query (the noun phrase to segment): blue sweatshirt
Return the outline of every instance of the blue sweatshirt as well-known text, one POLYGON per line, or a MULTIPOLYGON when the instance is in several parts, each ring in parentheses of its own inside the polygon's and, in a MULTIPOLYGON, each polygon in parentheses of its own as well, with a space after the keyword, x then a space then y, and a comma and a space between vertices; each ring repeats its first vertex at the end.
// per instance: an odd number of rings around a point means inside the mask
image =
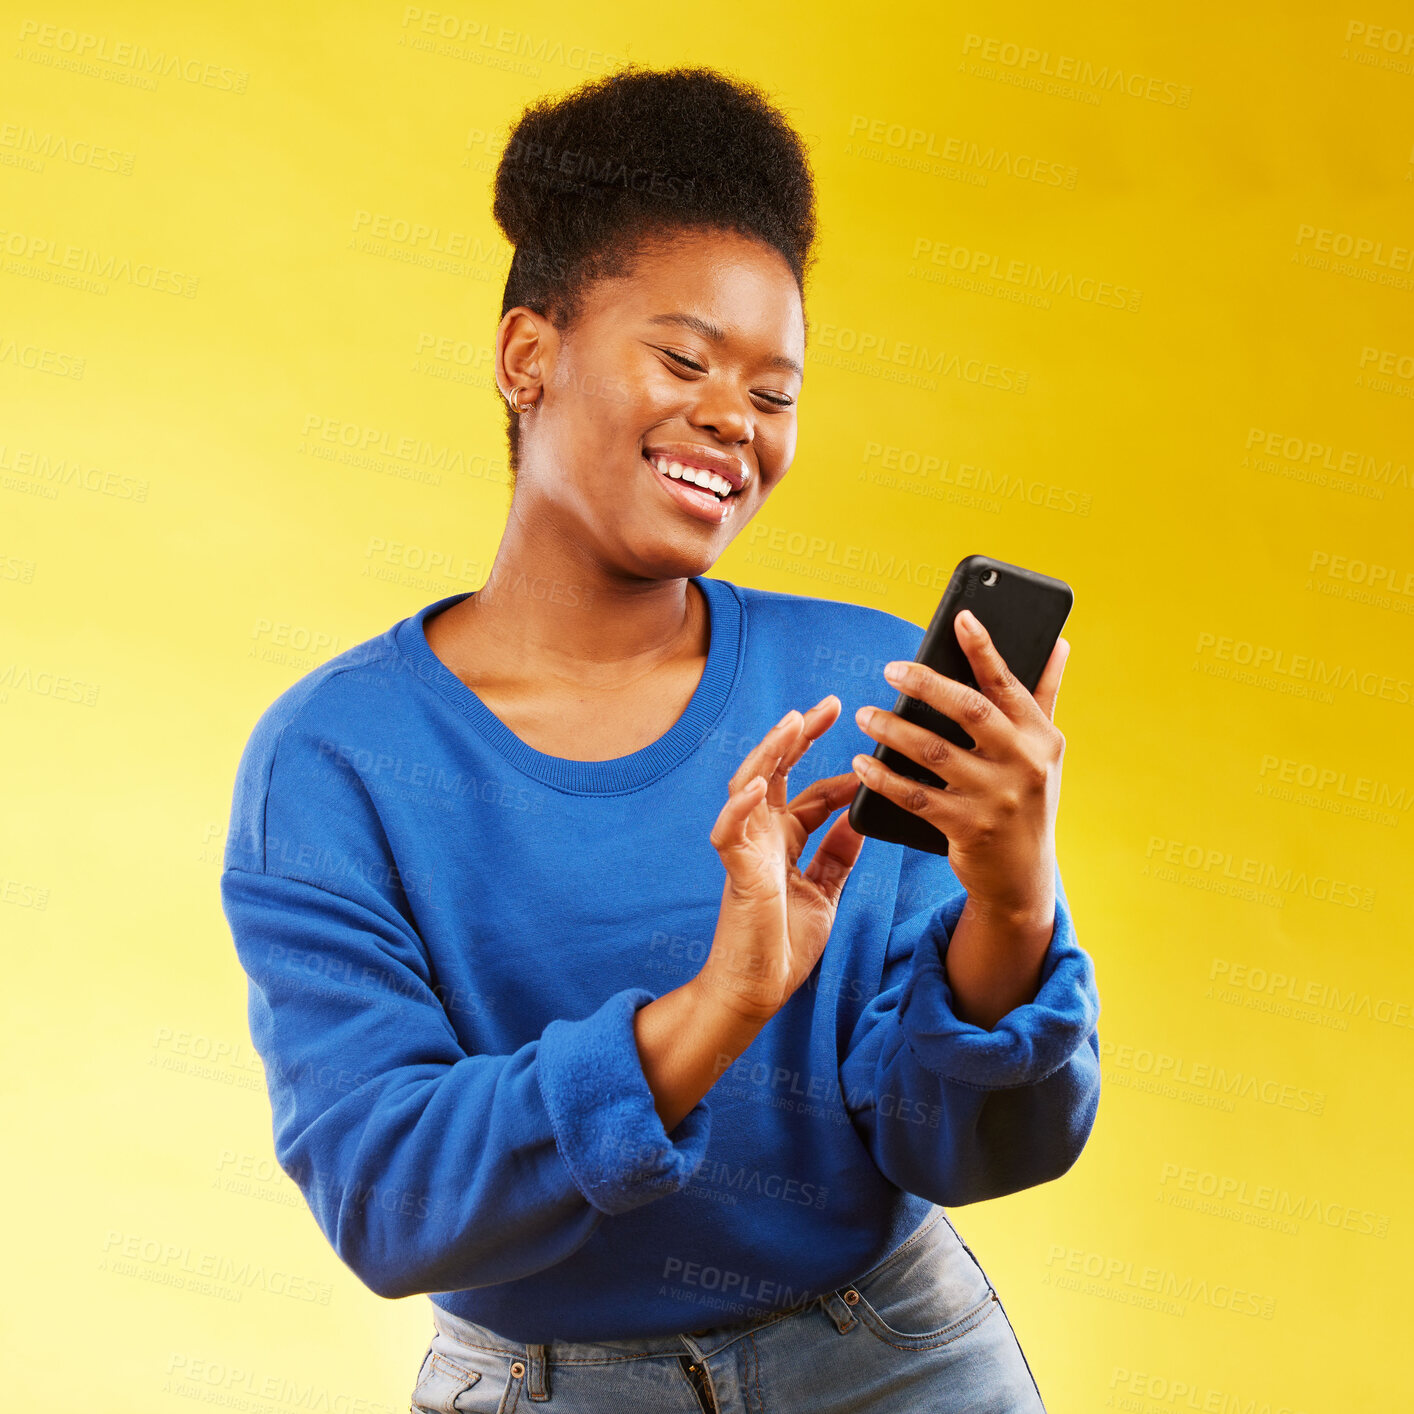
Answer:
MULTIPOLYGON (((826 951, 807 981, 671 1134, 658 1119, 632 1034, 634 1010, 697 973, 713 940, 725 872, 708 836, 742 758, 786 712, 836 692, 843 714, 792 772, 791 795, 875 745, 853 721, 858 705, 893 706, 882 664, 915 656, 923 628, 881 610, 695 578, 710 607, 710 650, 701 680, 682 715, 661 739, 625 757, 590 763, 548 756, 521 742, 427 646, 424 621, 467 595, 444 597, 305 675, 261 714, 239 764, 221 882, 222 902, 249 985, 250 1032, 266 1068, 277 1154, 341 1259, 378 1295, 426 1293, 449 1312, 527 1344, 676 1334, 782 1310, 842 1284, 886 1256, 938 1205, 972 1204, 1058 1178, 1076 1162, 1092 1128, 1099 1093, 1098 1000, 1091 957, 1079 946, 1058 874, 1056 920, 1038 995, 986 1030, 956 1017, 942 959, 966 897, 946 858, 869 838, 846 885, 826 951)), ((820 827, 798 862, 803 870, 827 827, 820 827)))

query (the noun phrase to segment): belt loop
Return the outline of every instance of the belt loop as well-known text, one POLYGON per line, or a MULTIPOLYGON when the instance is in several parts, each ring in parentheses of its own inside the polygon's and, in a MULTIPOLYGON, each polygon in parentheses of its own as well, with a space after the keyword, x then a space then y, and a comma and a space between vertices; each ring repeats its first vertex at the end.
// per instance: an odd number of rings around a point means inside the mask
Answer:
MULTIPOLYGON (((857 1324, 857 1320, 851 1308, 854 1303, 844 1300, 844 1288, 820 1297, 824 1309, 841 1334, 848 1333, 857 1324)), ((858 1297, 851 1287, 849 1293, 857 1303, 858 1297)))
POLYGON ((529 1400, 543 1402, 549 1400, 550 1396, 548 1376, 547 1347, 543 1344, 527 1344, 527 1386, 529 1400))

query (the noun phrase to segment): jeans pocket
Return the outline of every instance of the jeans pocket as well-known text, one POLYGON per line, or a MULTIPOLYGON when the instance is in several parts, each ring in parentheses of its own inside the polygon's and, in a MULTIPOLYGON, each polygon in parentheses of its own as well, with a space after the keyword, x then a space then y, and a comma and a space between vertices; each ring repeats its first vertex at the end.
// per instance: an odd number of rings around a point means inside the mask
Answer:
POLYGON ((946 1218, 940 1215, 921 1235, 915 1235, 885 1261, 855 1282, 844 1295, 863 1326, 884 1343, 899 1349, 924 1350, 947 1346, 975 1329, 999 1307, 997 1297, 988 1278, 946 1218), (858 1298, 850 1304, 847 1292, 851 1289, 858 1298))
POLYGON ((421 1367, 411 1398, 412 1414, 465 1414, 497 1408, 500 1398, 483 1384, 484 1373, 437 1348, 443 1338, 437 1337, 429 1349, 421 1367), (489 1395, 492 1401, 489 1405, 484 1401, 489 1395))

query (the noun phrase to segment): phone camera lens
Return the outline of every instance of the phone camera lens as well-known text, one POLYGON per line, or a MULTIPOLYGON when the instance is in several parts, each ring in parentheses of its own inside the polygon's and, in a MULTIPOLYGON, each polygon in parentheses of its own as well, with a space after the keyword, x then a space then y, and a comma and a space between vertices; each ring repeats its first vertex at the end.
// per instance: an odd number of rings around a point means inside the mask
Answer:
POLYGON ((980 575, 982 585, 988 587, 992 586, 997 580, 998 577, 996 569, 987 569, 980 575))

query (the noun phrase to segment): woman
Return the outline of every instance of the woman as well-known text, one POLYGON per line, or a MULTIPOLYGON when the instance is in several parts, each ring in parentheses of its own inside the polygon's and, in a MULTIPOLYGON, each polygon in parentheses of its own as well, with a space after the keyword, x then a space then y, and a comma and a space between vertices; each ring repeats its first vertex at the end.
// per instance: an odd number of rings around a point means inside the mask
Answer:
POLYGON ((815 234, 812 178, 801 141, 760 91, 706 69, 625 70, 523 114, 496 174, 495 216, 515 248, 496 343, 496 378, 508 402, 513 491, 508 524, 485 587, 441 599, 304 677, 262 715, 241 761, 221 893, 250 989, 251 1031, 268 1070, 277 1154, 344 1262, 379 1295, 431 1294, 435 1329, 412 1395, 414 1410, 676 1411, 1038 1410, 1042 1402, 994 1288, 942 1210, 1052 1180, 1072 1166, 1092 1129, 1099 1084, 1094 968, 1076 941, 1053 852, 1063 739, 1052 722, 1066 644, 1058 644, 1034 697, 1010 676, 983 631, 966 642, 982 693, 910 664, 922 630, 873 608, 736 586, 705 574, 781 481, 794 454, 805 345, 803 290, 815 234), (800 869, 807 842, 863 781, 946 830, 950 859, 862 838, 838 815, 800 869), (968 754, 880 709, 902 687, 964 722, 979 745, 968 754), (947 792, 924 790, 870 763, 871 738, 944 770, 947 792), (832 740, 840 770, 791 793, 790 773, 848 710, 832 740))

